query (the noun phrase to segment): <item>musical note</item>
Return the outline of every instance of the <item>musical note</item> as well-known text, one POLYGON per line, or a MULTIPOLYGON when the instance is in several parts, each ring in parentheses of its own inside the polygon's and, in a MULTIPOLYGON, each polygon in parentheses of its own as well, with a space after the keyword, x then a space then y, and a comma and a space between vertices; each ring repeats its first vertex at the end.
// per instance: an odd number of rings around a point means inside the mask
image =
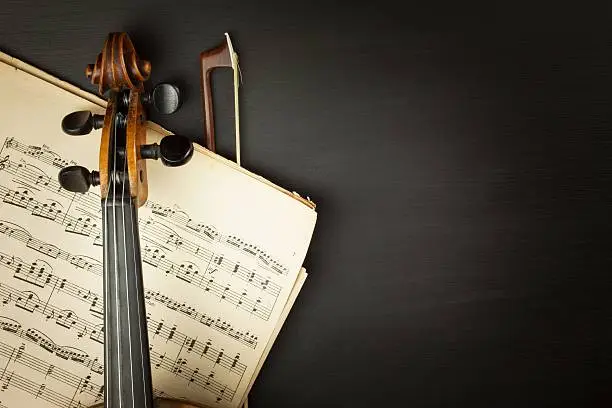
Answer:
POLYGON ((90 335, 89 338, 94 341, 100 344, 104 344, 104 336, 103 325, 96 325, 92 328, 89 328, 90 335))
POLYGON ((100 386, 100 387, 97 394, 96 394, 94 402, 102 401, 104 396, 104 386, 100 386))
MULTIPOLYGON (((66 293, 72 296, 81 298, 90 302, 89 309, 94 315, 101 318, 103 314, 103 307, 99 300, 99 296, 94 294, 89 290, 81 287, 65 279, 61 279, 52 273, 53 269, 43 261, 37 261, 30 263, 24 262, 21 258, 17 258, 0 252, 0 265, 13 271, 13 277, 20 280, 41 288, 50 287, 56 291, 66 293)), ((46 315, 47 319, 55 315, 46 315)), ((56 317, 60 318, 64 315, 60 314, 56 317)), ((28 306, 27 303, 23 307, 28 306)))
POLYGON ((181 229, 209 242, 215 241, 226 244, 231 247, 239 250, 257 259, 266 268, 279 274, 286 275, 289 269, 283 265, 257 246, 246 242, 234 235, 222 235, 213 227, 200 222, 196 222, 184 211, 176 207, 172 208, 162 205, 151 200, 148 200, 145 206, 151 209, 152 213, 157 216, 162 217, 181 229))
MULTIPOLYGON (((217 360, 218 350, 212 344, 212 342, 203 343, 184 334, 176 329, 176 325, 172 325, 166 324, 163 320, 157 321, 150 317, 148 312, 147 320, 149 331, 153 336, 158 336, 162 339, 172 342, 182 347, 189 343, 188 352, 192 351, 213 362, 217 360)), ((232 368, 232 359, 226 356, 222 356, 219 365, 241 376, 246 369, 246 365, 239 363, 232 368)))
MULTIPOLYGON (((273 296, 278 296, 282 288, 278 284, 271 282, 269 277, 264 277, 260 274, 226 258, 223 254, 217 255, 210 250, 204 248, 196 243, 181 236, 172 229, 157 221, 150 219, 146 219, 142 225, 141 230, 147 241, 154 243, 155 245, 148 247, 153 252, 151 262, 147 262, 151 265, 159 268, 161 264, 167 264, 168 262, 166 255, 159 247, 167 247, 168 243, 189 253, 206 262, 216 265, 215 269, 221 270, 246 282, 250 285, 254 286, 265 291, 273 296)), ((190 278, 183 275, 177 275, 177 277, 190 281, 190 278)))
POLYGON ((198 311, 184 302, 179 302, 157 291, 149 290, 145 290, 145 299, 149 300, 153 300, 165 306, 170 309, 178 312, 202 324, 212 328, 226 335, 230 338, 248 346, 253 349, 257 347, 257 336, 249 335, 247 331, 234 329, 231 324, 225 321, 221 322, 220 318, 214 318, 204 313, 198 311))
POLYGON ((193 368, 189 366, 187 359, 179 358, 175 360, 167 359, 165 353, 161 354, 153 349, 150 352, 150 358, 152 366, 157 369, 161 368, 172 373, 176 376, 185 379, 186 383, 198 386, 214 394, 219 400, 223 399, 228 401, 232 400, 236 390, 228 389, 226 385, 218 381, 214 380, 214 374, 211 378, 200 373, 199 367, 193 368), (228 390, 222 392, 221 390, 228 390))
POLYGON ((182 374, 183 370, 182 372, 183 367, 186 365, 186 360, 181 358, 178 358, 174 363, 172 368, 172 372, 176 375, 182 374))
POLYGON ((20 308, 32 313, 38 308, 40 307, 41 303, 36 293, 29 291, 25 291, 27 292, 22 292, 15 296, 15 305, 20 308))
POLYGON ((57 324, 69 330, 76 326, 79 321, 79 319, 76 315, 72 310, 60 310, 55 319, 57 324))
MULTIPOLYGON (((56 202, 43 203, 36 199, 34 192, 24 188, 13 190, 0 185, 0 195, 4 196, 4 201, 8 203, 30 211, 33 215, 43 216, 48 219, 64 225, 65 231, 75 234, 94 238, 94 244, 101 245, 101 235, 99 225, 99 212, 97 216, 84 214, 79 216, 71 215, 67 213, 63 214, 62 205, 56 202)), ((210 262, 214 255, 213 252, 181 236, 173 229, 159 222, 148 219, 142 225, 143 239, 155 242, 161 246, 169 244, 176 249, 180 248, 196 256, 206 262, 210 262)), ((270 285, 261 285, 266 281, 270 282, 269 278, 264 278, 235 263, 231 266, 231 260, 225 259, 226 264, 222 269, 251 284, 276 296, 280 293, 280 286, 274 283, 270 285)), ((237 245, 248 249, 254 246, 245 244, 242 240, 230 235, 223 239, 233 246, 237 245)), ((280 267, 273 262, 268 260, 265 264, 271 264, 271 270, 278 273, 280 267)), ((176 276, 182 279, 186 276, 180 274, 176 276)), ((256 251, 257 256, 262 256, 260 252, 256 251)))
POLYGON ((95 325, 79 317, 71 310, 66 310, 56 306, 49 302, 43 303, 34 292, 26 291, 20 291, 2 283, 0 286, 0 296, 5 296, 11 293, 15 306, 23 309, 31 313, 37 312, 44 316, 48 316, 47 312, 43 312, 43 308, 54 312, 51 318, 60 326, 70 331, 74 329, 78 332, 88 328, 90 332, 95 326, 95 325))
POLYGON ((61 347, 56 347, 54 353, 59 357, 65 360, 69 360, 81 363, 85 363, 88 359, 88 354, 81 350, 70 346, 65 346, 61 347))
POLYGON ((68 262, 77 268, 82 269, 100 276, 102 275, 102 264, 97 260, 84 255, 75 255, 61 249, 55 245, 44 241, 32 236, 25 228, 5 220, 0 220, 0 233, 8 237, 16 240, 26 245, 26 247, 48 256, 53 259, 59 259, 68 262))
MULTIPOLYGON (((103 371, 101 355, 104 334, 102 320, 103 301, 100 278, 102 274, 101 249, 92 246, 102 244, 100 197, 96 190, 83 194, 73 193, 60 188, 55 169, 71 162, 44 145, 36 146, 13 139, 6 139, 0 160, 0 196, 5 207, 11 209, 0 223, 0 238, 10 242, 0 254, 0 271, 5 270, 5 279, 0 280, 0 310, 10 312, 11 308, 19 308, 19 316, 26 316, 30 328, 0 317, 0 332, 17 336, 25 347, 18 356, 20 344, 13 344, 17 361, 26 361, 29 348, 34 344, 38 355, 49 353, 39 377, 27 377, 37 383, 31 398, 49 396, 63 371, 70 373, 72 392, 56 389, 75 399, 71 408, 86 400, 88 404, 103 400, 103 387, 99 378, 103 371), (96 276, 90 284, 74 272, 89 271, 96 276), (76 241, 86 243, 92 249, 74 249, 76 241), (89 374, 70 369, 72 365, 87 367, 89 374), (22 213, 22 219, 11 218, 13 213, 22 213), (20 222, 27 217, 33 222, 20 222)), ((169 206, 149 200, 140 216, 142 256, 145 265, 145 293, 148 311, 147 324, 151 349, 151 364, 196 392, 208 391, 223 406, 235 406, 234 396, 250 382, 263 345, 269 341, 267 327, 275 326, 270 320, 285 303, 288 291, 283 276, 289 272, 271 253, 229 231, 221 231, 209 224, 196 220, 177 206, 169 206), (224 304, 215 315, 196 298, 191 305, 177 295, 177 288, 198 288, 209 307, 218 301, 224 304), (154 280, 156 289, 163 288, 163 279, 172 279, 168 289, 177 299, 146 288, 148 279, 154 280), (179 316, 172 317, 174 313, 189 318, 189 322, 179 316), (245 320, 234 320, 241 313, 245 320), (169 309, 163 312, 156 305, 169 309)), ((7 371, 23 375, 22 371, 9 367, 7 371)), ((156 395, 168 395, 161 390, 154 390, 156 395)))
POLYGON ((4 146, 32 157, 42 162, 61 169, 71 164, 76 164, 75 162, 62 159, 61 156, 51 150, 46 146, 25 145, 13 138, 8 138, 5 142, 4 146))
MULTIPOLYGON (((256 300, 248 297, 245 291, 238 292, 230 289, 225 284, 217 283, 216 279, 205 275, 194 269, 187 275, 185 269, 187 264, 178 264, 166 258, 162 250, 146 244, 142 251, 142 257, 143 263, 148 264, 163 272, 167 275, 181 276, 183 281, 200 288, 209 293, 246 311, 251 312, 256 316, 264 320, 269 318, 272 309, 265 305, 259 305, 255 308, 256 300)), ((280 287, 278 289, 280 293, 280 287)))
MULTIPOLYGON (((103 397, 103 385, 93 382, 91 374, 81 378, 77 375, 69 371, 48 362, 26 352, 24 343, 16 349, 5 343, 0 341, 0 356, 6 358, 10 361, 38 372, 44 375, 45 380, 50 379, 56 380, 74 389, 76 394, 86 394, 94 397, 96 402, 103 397)), ((11 375, 3 377, 2 389, 6 389, 15 384, 15 370, 11 375)), ((55 394, 49 394, 47 400, 61 407, 67 407, 64 399, 54 400, 55 394)), ((37 384, 38 389, 35 393, 37 397, 42 397, 47 389, 48 384, 37 384)), ((35 385, 27 389, 19 388, 34 395, 35 385)), ((166 394, 158 390, 157 390, 157 394, 166 394)))
POLYGON ((99 195, 92 192, 76 195, 73 193, 62 189, 59 183, 56 179, 51 177, 36 166, 29 164, 23 160, 18 163, 10 160, 10 156, 6 155, 3 159, 4 168, 0 166, 0 171, 2 170, 26 182, 31 185, 38 186, 60 197, 73 201, 86 208, 98 212, 100 199, 99 195))
MULTIPOLYGON (((56 391, 44 384, 37 383, 12 371, 9 372, 5 370, 0 376, 0 381, 2 381, 2 390, 6 390, 10 387, 14 387, 20 390, 60 407, 76 407, 73 399, 56 391)), ((80 401, 78 401, 80 406, 84 408, 84 405, 80 405, 80 401)))
POLYGON ((221 361, 224 355, 224 352, 222 348, 218 353, 215 363, 215 364, 219 364, 221 361))
POLYGON ((45 374, 45 380, 49 375, 53 374, 54 370, 55 370, 55 366, 53 365, 49 365, 49 366, 46 373, 45 374))
MULTIPOLYGON (((71 372, 25 352, 26 346, 23 344, 16 349, 0 341, 0 356, 11 358, 17 363, 27 367, 56 380, 74 388, 80 394, 85 393, 95 397, 95 401, 101 400, 103 396, 103 385, 97 384, 91 380, 92 376, 88 375, 83 378, 81 378, 71 372)), ((40 339, 45 338, 47 343, 54 345, 52 352, 63 359, 74 361, 90 369, 92 373, 103 374, 103 367, 99 362, 97 357, 92 359, 85 353, 79 350, 66 346, 59 346, 45 336, 39 333, 34 329, 23 330, 18 322, 12 319, 0 315, 0 330, 5 330, 21 338, 32 342, 40 346, 40 339)), ((172 396, 160 390, 154 389, 155 395, 161 395, 172 396)))
POLYGON ((10 157, 11 156, 7 155, 1 158, 0 159, 0 171, 4 170, 8 167, 10 166, 10 157))
POLYGON ((174 335, 176 332, 176 325, 174 325, 170 330, 166 338, 166 342, 170 341, 174 336, 174 335))
POLYGON ((8 389, 10 383, 12 379, 13 373, 14 372, 6 373, 6 370, 4 370, 2 376, 0 376, 0 380, 3 380, 1 388, 3 391, 8 389))
MULTIPOLYGON (((62 218, 58 212, 54 216, 44 217, 51 221, 55 222, 64 226, 66 232, 88 237, 98 238, 101 234, 98 222, 94 222, 94 219, 81 210, 78 210, 85 215, 79 216, 75 216, 68 213, 64 213, 62 218)), ((3 202, 25 209, 34 215, 39 214, 41 208, 45 208, 45 204, 36 198, 36 193, 30 189, 22 187, 16 189, 12 189, 0 184, 0 196, 3 197, 3 202)))
POLYGON ((24 188, 20 188, 20 190, 11 190, 3 191, 3 202, 22 208, 27 209, 31 206, 32 208, 38 204, 34 201, 34 197, 32 196, 30 191, 24 188))
MULTIPOLYGON (((23 356, 23 353, 25 349, 25 344, 22 343, 16 350, 13 350, 11 353, 12 356, 14 354, 13 360, 16 361, 23 356), (16 353, 12 353, 15 351, 17 352, 16 353)), ((9 355, 9 359, 10 361, 10 357, 9 355)))
POLYGON ((10 270, 14 272, 13 277, 38 287, 43 288, 50 283, 49 280, 51 275, 52 267, 47 263, 40 260, 29 263, 24 262, 21 258, 8 255, 9 254, 0 253, 0 264, 10 270))
MULTIPOLYGON (((45 361, 25 352, 25 344, 22 344, 18 349, 0 341, 0 356, 5 357, 16 364, 21 365, 45 375, 45 380, 51 378, 69 386, 77 390, 82 386, 83 380, 79 376, 45 361)), ((8 376, 4 376, 2 388, 5 390, 11 386, 15 386, 20 389, 36 396, 36 398, 42 398, 61 407, 66 407, 66 401, 70 402, 69 397, 61 398, 57 397, 61 395, 48 388, 47 384, 41 384, 30 382, 26 379, 17 375, 16 371, 12 371, 8 376)), ((94 396, 93 388, 100 387, 92 383, 90 387, 82 388, 81 393, 86 392, 94 396)), ((91 377, 90 375, 85 378, 86 382, 90 381, 91 377)))
POLYGON ((240 355, 241 354, 237 353, 232 362, 232 367, 235 367, 238 363, 239 357, 240 359, 240 355))
MULTIPOLYGON (((55 320, 58 325, 70 331, 74 329, 78 332, 87 330, 91 333, 90 338, 95 341, 101 343, 103 342, 103 330, 97 325, 79 317, 74 311, 62 309, 47 301, 46 308, 55 311, 55 320)), ((0 284, 0 296, 11 292, 16 301, 14 303, 18 306, 32 312, 37 311, 42 313, 41 308, 42 303, 33 292, 22 292, 4 284, 0 284)), ((187 336, 176 329, 176 324, 169 328, 165 325, 163 320, 159 322, 153 319, 147 313, 148 328, 149 332, 153 332, 154 336, 159 335, 168 342, 172 342, 178 345, 183 345, 187 336)), ((221 361, 220 365, 232 372, 242 375, 247 367, 243 363, 232 368, 230 359, 226 358, 221 361)), ((204 345, 196 341, 193 348, 195 352, 203 349, 204 345)), ((55 351, 54 344, 48 344, 49 350, 51 352, 55 351)), ((37 341, 41 346, 46 348, 46 344, 39 341, 37 341)), ((81 299, 77 291, 76 298, 81 299)), ((212 361, 213 357, 207 356, 208 359, 212 361)))

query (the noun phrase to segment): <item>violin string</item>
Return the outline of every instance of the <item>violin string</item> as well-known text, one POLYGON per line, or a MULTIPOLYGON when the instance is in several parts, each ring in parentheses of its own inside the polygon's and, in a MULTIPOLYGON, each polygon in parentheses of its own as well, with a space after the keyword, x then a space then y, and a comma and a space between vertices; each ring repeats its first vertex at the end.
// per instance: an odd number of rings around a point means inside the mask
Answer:
POLYGON ((112 177, 109 177, 109 183, 112 179, 113 189, 112 188, 113 193, 112 202, 113 206, 112 210, 113 214, 113 238, 115 277, 115 306, 116 312, 117 356, 118 382, 119 408, 122 408, 122 399, 123 393, 121 387, 121 380, 122 376, 121 371, 121 352, 122 348, 121 333, 119 326, 119 312, 120 308, 119 299, 118 278, 119 272, 117 254, 117 245, 116 214, 115 207, 116 203, 117 173, 117 140, 118 118, 115 116, 113 126, 113 141, 114 145, 113 152, 113 170, 112 177))
MULTIPOLYGON (((134 374, 133 363, 131 331, 132 328, 131 323, 131 318, 130 305, 126 303, 130 298, 128 278, 127 248, 126 234, 125 209, 126 204, 124 200, 125 198, 127 171, 127 129, 123 125, 124 143, 124 149, 125 153, 123 157, 123 170, 120 178, 121 182, 121 204, 120 204, 123 226, 124 261, 125 269, 124 273, 125 277, 125 294, 127 317, 127 327, 129 351, 130 373, 134 374)), ((136 408, 135 405, 134 382, 131 380, 132 398, 132 408, 136 408)))
MULTIPOLYGON (((147 384, 147 379, 145 367, 144 350, 145 345, 142 337, 143 327, 143 310, 140 309, 142 304, 139 300, 137 307, 138 327, 139 339, 140 341, 142 377, 144 397, 144 408, 148 408, 149 404, 149 394, 147 384)), ((130 224, 132 227, 131 235, 132 239, 132 244, 134 249, 133 254, 133 260, 135 268, 135 273, 142 273, 142 268, 137 268, 136 251, 137 246, 136 235, 136 231, 138 221, 134 219, 133 211, 131 209, 129 213, 130 220, 130 224), (136 272, 137 270, 141 272, 136 272)), ((135 276, 136 284, 136 294, 144 293, 144 291, 140 289, 141 278, 138 274, 135 276)), ((138 171, 137 167, 135 171, 138 171)))
MULTIPOLYGON (((109 352, 109 348, 112 340, 108 338, 110 323, 110 317, 108 311, 110 289, 110 285, 108 273, 108 243, 108 229, 106 228, 108 225, 108 203, 111 183, 107 172, 107 183, 102 210, 103 212, 103 220, 104 229, 103 227, 104 240, 103 251, 104 271, 103 275, 104 285, 104 303, 105 307, 104 320, 104 344, 105 354, 110 360, 109 352)), ((106 369, 104 370, 105 380, 105 406, 108 402, 108 392, 110 384, 110 370, 106 369)))

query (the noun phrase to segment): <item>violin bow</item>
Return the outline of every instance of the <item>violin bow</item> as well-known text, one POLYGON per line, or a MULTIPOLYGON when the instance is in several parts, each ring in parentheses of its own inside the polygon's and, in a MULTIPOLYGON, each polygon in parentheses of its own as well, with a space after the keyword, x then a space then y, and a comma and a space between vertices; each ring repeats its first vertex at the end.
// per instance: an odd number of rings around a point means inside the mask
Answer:
POLYGON ((201 91, 203 102, 203 106, 205 121, 205 147, 212 152, 216 151, 215 142, 214 109, 213 104, 211 81, 211 75, 213 70, 218 68, 227 67, 232 68, 233 72, 234 96, 235 126, 236 162, 240 166, 240 132, 239 109, 239 98, 238 94, 239 84, 239 75, 241 81, 241 74, 238 62, 238 56, 233 47, 229 34, 225 33, 226 40, 217 46, 200 54, 201 66, 201 91))
MULTIPOLYGON (((214 69, 225 67, 230 67, 233 71, 235 128, 236 163, 241 166, 240 141, 239 100, 239 84, 242 78, 238 61, 238 56, 233 47, 229 34, 225 32, 226 41, 213 48, 203 52, 200 54, 201 66, 201 92, 202 96, 205 121, 205 133, 204 135, 205 147, 214 153, 216 149, 215 144, 214 109, 213 103, 211 81, 211 74, 214 69)), ((248 408, 248 394, 241 408, 248 408)))

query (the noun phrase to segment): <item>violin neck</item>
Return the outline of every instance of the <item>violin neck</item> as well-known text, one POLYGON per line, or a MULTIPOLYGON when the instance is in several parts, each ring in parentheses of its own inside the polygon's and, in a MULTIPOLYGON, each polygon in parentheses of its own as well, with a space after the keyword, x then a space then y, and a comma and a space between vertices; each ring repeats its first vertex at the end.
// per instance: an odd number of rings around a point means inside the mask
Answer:
POLYGON ((104 405, 107 408, 127 407, 152 408, 152 391, 148 337, 142 276, 142 267, 138 226, 137 209, 134 199, 127 194, 120 197, 102 201, 104 245, 104 286, 105 382, 104 405))

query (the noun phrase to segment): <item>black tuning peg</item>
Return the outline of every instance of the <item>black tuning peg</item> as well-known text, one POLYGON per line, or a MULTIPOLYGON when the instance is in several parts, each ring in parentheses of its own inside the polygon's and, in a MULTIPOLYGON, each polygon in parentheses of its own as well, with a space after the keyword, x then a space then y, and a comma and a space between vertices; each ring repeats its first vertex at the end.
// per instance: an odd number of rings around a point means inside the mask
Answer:
POLYGON ((96 186, 100 184, 100 176, 98 171, 91 171, 81 166, 69 166, 60 170, 58 180, 62 188, 72 192, 84 193, 88 191, 91 185, 96 186))
POLYGON ((159 145, 157 143, 146 145, 142 145, 140 151, 142 159, 160 159, 164 165, 172 167, 180 166, 188 162, 193 155, 194 148, 192 143, 187 137, 175 135, 163 137, 159 145))
POLYGON ((103 127, 104 121, 104 115, 93 114, 88 111, 78 111, 69 114, 64 117, 61 124, 62 130, 69 135, 85 135, 90 133, 92 129, 98 129, 103 127))
POLYGON ((178 110, 182 102, 179 88, 175 85, 168 83, 159 83, 149 92, 143 95, 143 103, 152 105, 158 113, 167 114, 172 114, 178 110))

